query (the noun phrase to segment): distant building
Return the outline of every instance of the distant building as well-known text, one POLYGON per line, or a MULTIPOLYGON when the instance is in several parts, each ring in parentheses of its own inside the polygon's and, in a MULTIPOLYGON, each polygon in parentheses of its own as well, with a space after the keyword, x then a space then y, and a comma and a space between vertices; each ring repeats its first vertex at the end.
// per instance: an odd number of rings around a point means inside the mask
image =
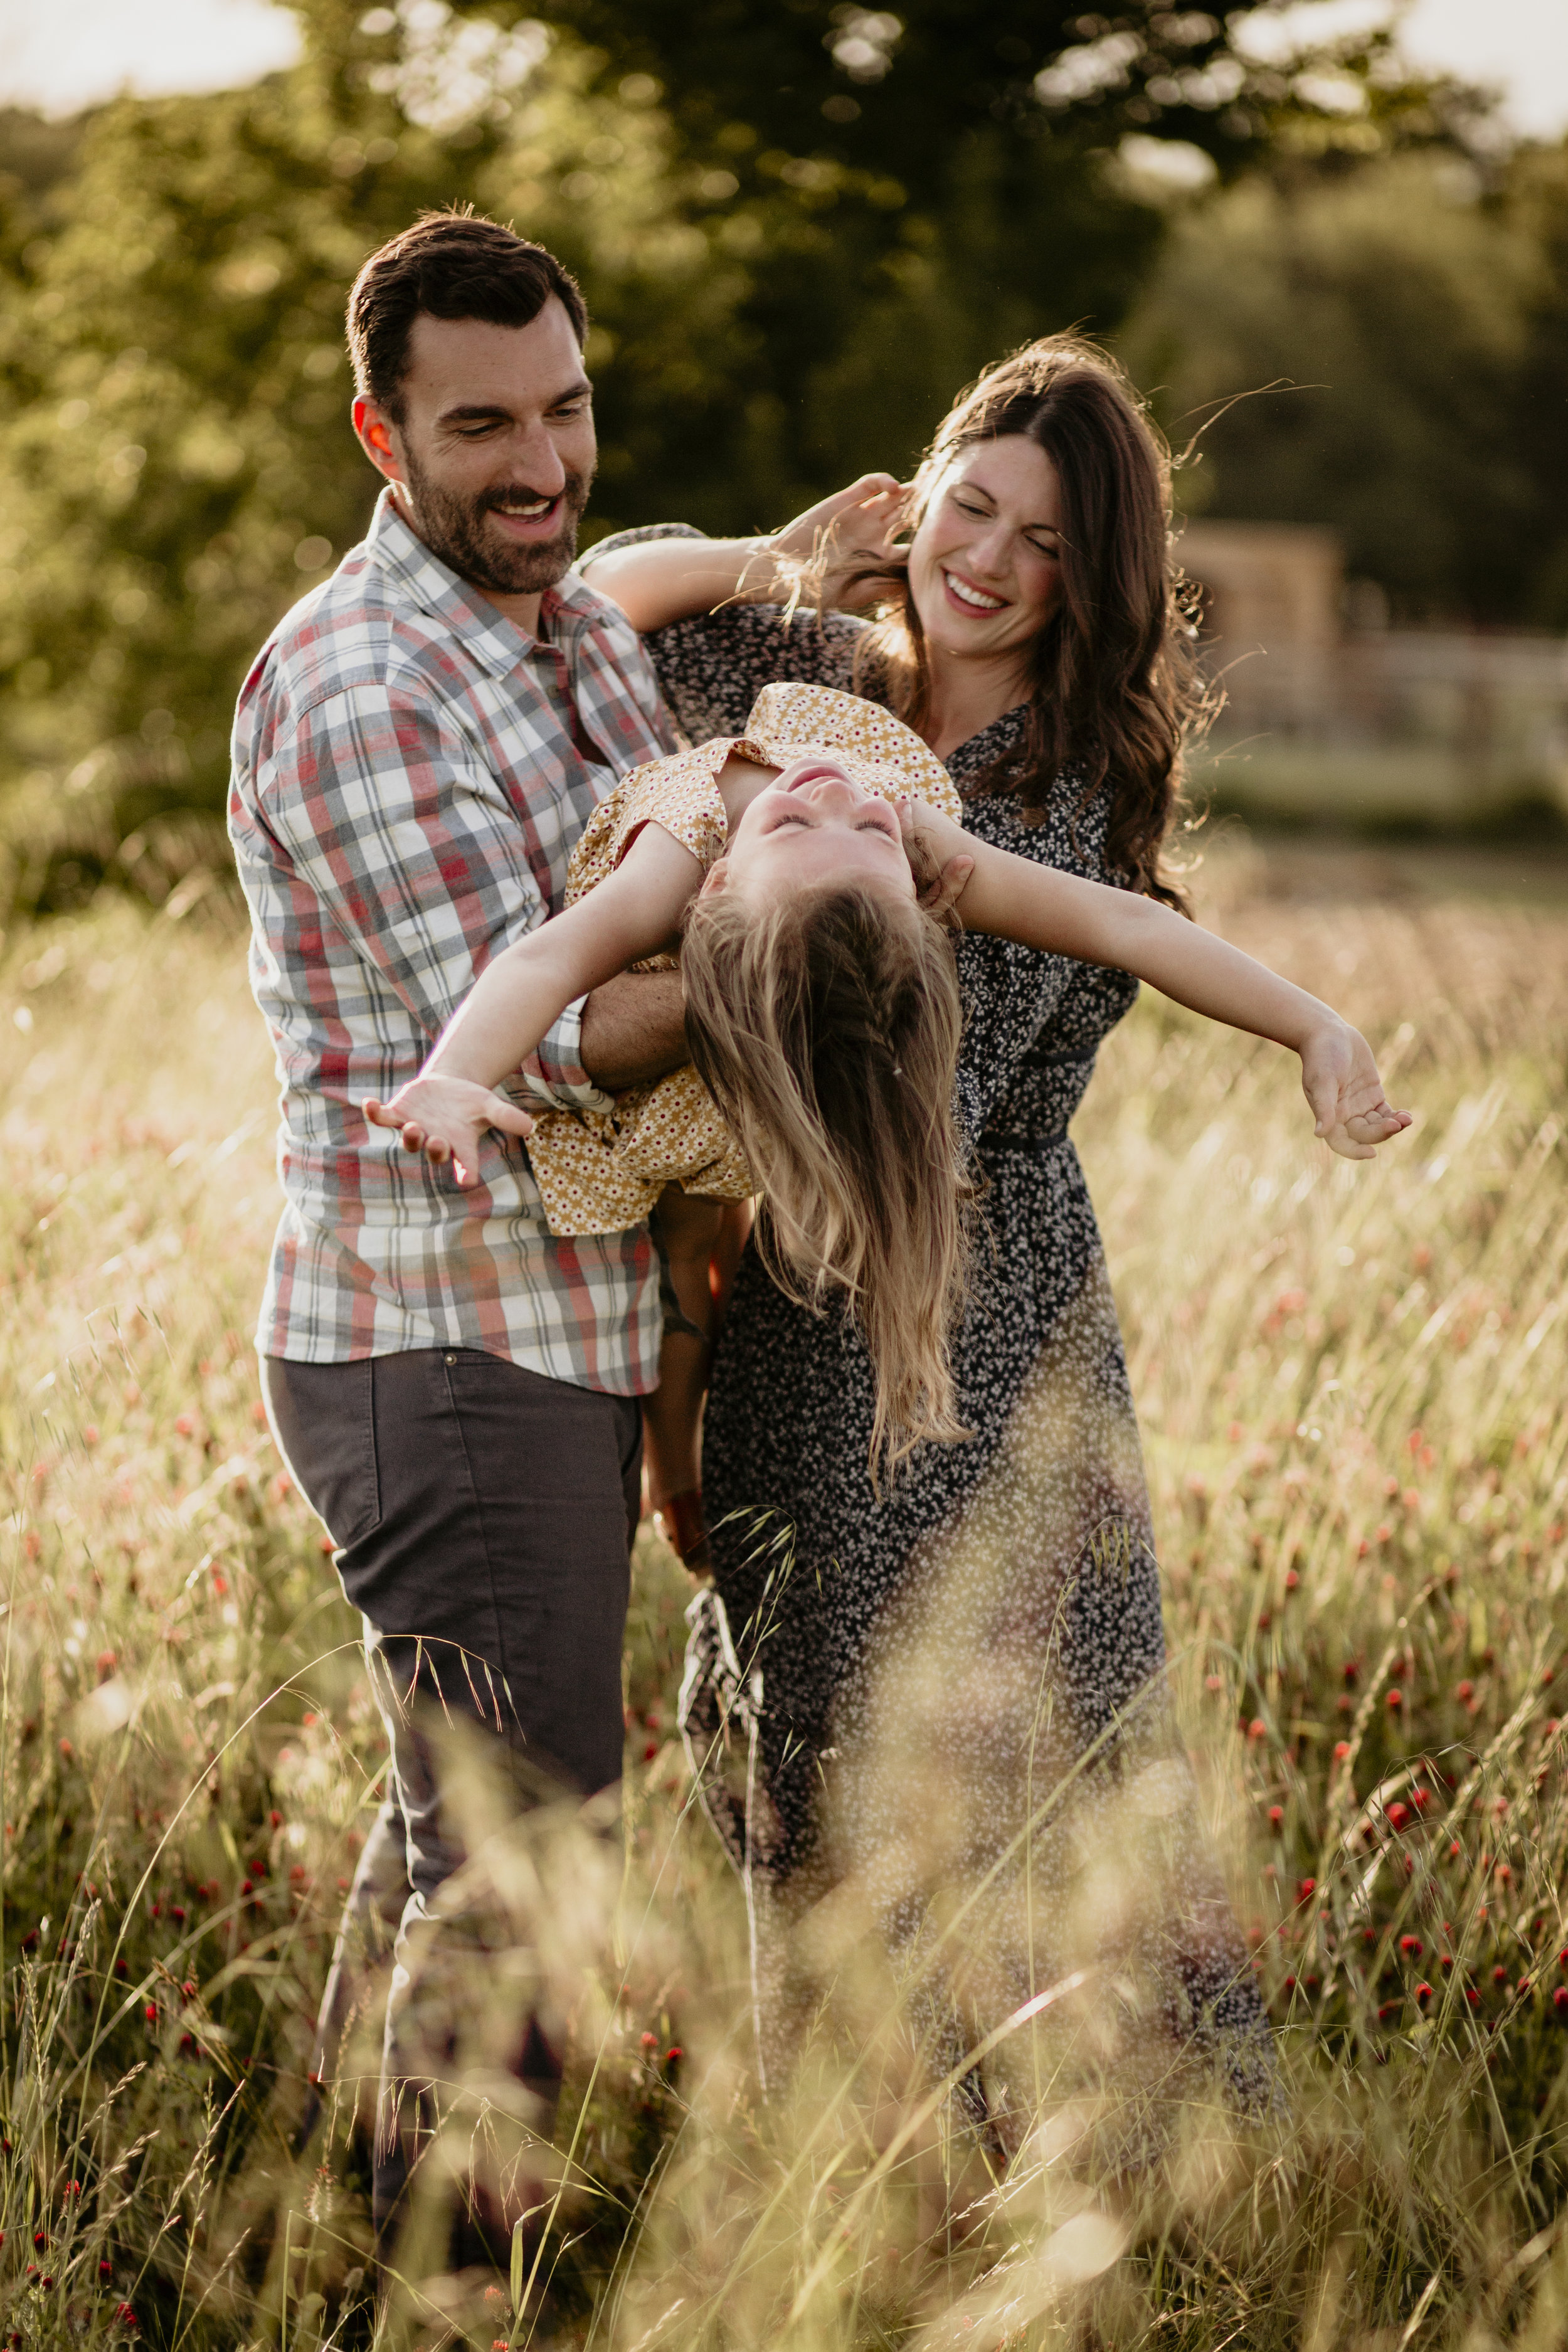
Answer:
POLYGON ((1568 641, 1546 635, 1388 629, 1385 602, 1374 583, 1346 581, 1342 542, 1332 530, 1305 526, 1201 520, 1187 523, 1177 544, 1181 563, 1202 592, 1205 669, 1224 689, 1226 706, 1213 733, 1209 783, 1241 808, 1342 820, 1464 821, 1528 801, 1552 801, 1568 816, 1568 641))

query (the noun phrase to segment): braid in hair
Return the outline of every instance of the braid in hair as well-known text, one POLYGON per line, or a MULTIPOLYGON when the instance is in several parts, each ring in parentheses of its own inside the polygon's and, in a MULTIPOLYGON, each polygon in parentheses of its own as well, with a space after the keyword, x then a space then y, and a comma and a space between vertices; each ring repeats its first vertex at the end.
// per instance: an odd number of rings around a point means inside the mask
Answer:
POLYGON ((967 1434, 955 1415, 949 1334, 965 1290, 973 1196, 952 1104, 963 1016, 951 940, 943 925, 915 904, 867 887, 837 886, 784 896, 762 908, 729 890, 698 896, 688 913, 682 953, 688 1036, 698 1074, 742 1141, 766 1200, 759 1237, 773 1277, 790 1297, 819 1312, 837 1296, 863 1330, 877 1385, 869 1463, 874 1479, 924 1441, 952 1442, 967 1434))

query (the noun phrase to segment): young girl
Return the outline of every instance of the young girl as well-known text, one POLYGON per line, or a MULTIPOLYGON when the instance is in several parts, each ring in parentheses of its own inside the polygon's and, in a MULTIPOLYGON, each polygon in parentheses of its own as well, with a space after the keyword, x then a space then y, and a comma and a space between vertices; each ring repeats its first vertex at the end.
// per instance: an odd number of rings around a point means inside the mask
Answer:
MULTIPOLYGON (((1328 1007, 1147 897, 1073 877, 966 835, 948 774, 920 737, 880 707, 823 687, 780 683, 760 693, 744 733, 634 770, 597 809, 573 856, 565 910, 497 956, 444 1033, 419 1076, 364 1114, 468 1185, 485 1127, 525 1138, 552 1232, 618 1231, 659 1206, 680 1312, 702 1335, 716 1211, 681 1212, 681 1192, 712 1202, 763 1192, 772 1271, 792 1295, 816 1306, 837 1292, 861 1323, 878 1381, 872 1463, 963 1434, 953 1412, 946 1334, 963 1289, 968 1180, 951 1108, 962 1016, 944 911, 951 898, 967 928, 1134 973, 1194 1010, 1295 1049, 1319 1135, 1345 1156, 1364 1158, 1410 1120, 1388 1107, 1366 1042, 1328 1007), (494 1089, 575 998, 637 961, 672 961, 679 943, 693 1066, 618 1098, 614 1114, 528 1113, 494 1089)), ((678 1333, 647 1421, 654 1501, 694 1496, 703 1340, 678 1333)))

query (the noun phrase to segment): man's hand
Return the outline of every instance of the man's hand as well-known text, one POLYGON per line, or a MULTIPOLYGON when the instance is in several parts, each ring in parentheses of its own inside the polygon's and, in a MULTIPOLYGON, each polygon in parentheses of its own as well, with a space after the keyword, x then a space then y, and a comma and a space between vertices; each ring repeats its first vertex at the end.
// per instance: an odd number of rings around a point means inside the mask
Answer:
POLYGON ((775 556, 790 565, 821 564, 824 575, 823 602, 834 609, 854 610, 877 601, 881 592, 876 580, 854 580, 854 574, 868 571, 886 572, 902 568, 906 554, 893 536, 903 524, 907 489, 893 475, 873 472, 809 508, 775 535, 771 544, 775 556))
POLYGON ((1412 1125, 1412 1115, 1388 1105, 1370 1046, 1359 1033, 1335 1016, 1318 1024, 1301 1045, 1302 1085, 1316 1118, 1316 1132, 1340 1156, 1363 1160, 1373 1157, 1376 1146, 1412 1125))
POLYGON ((481 1134, 489 1127, 523 1139, 531 1133, 535 1119, 496 1091, 464 1079, 431 1076, 410 1079, 387 1103, 367 1097, 361 1106, 368 1123, 398 1131, 405 1150, 421 1153, 433 1167, 453 1164, 459 1189, 471 1189, 479 1183, 478 1157, 481 1134))
POLYGON ((689 1057, 684 1025, 684 998, 679 971, 647 973, 622 972, 592 991, 584 1003, 578 1049, 582 1064, 593 1083, 610 1094, 655 1081, 685 1064, 689 1057))

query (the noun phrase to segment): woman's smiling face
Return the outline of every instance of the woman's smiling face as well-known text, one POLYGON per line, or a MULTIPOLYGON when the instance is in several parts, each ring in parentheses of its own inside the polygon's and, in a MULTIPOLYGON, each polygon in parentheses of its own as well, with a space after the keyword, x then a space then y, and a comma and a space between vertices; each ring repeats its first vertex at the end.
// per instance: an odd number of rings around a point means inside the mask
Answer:
POLYGON ((704 887, 737 887, 754 891, 847 882, 887 887, 906 899, 916 892, 897 812, 888 801, 862 786, 827 752, 806 754, 782 771, 750 803, 733 831, 724 858, 710 870, 704 887))
POLYGON ((969 445, 938 476, 910 547, 908 581, 929 646, 961 658, 1019 656, 1041 630, 1059 593, 1062 503, 1060 479, 1050 457, 1032 439, 1014 435, 969 445))

